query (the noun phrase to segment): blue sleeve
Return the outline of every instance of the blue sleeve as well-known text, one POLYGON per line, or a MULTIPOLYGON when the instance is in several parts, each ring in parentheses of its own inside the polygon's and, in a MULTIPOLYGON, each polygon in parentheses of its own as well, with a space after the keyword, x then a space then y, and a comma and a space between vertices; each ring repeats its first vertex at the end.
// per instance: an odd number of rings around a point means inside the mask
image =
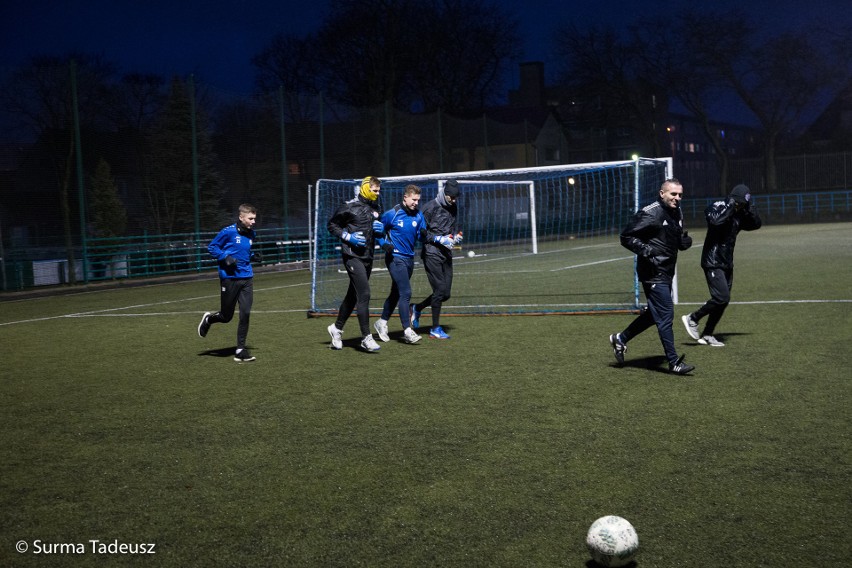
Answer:
POLYGON ((226 228, 221 230, 208 245, 208 252, 215 260, 220 261, 224 259, 228 255, 225 249, 229 239, 226 228))
POLYGON ((418 239, 421 243, 425 243, 427 239, 428 229, 428 225, 421 211, 419 215, 420 219, 420 230, 418 235, 418 239))

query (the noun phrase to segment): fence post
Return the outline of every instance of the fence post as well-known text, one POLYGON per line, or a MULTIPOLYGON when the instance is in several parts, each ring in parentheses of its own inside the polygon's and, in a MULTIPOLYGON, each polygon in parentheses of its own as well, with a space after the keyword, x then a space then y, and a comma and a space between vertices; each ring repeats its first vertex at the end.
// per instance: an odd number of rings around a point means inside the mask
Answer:
POLYGON ((289 216, 288 203, 288 169, 287 164, 286 141, 284 106, 284 96, 283 85, 279 85, 279 110, 280 132, 281 154, 282 186, 282 198, 283 202, 282 213, 282 224, 284 232, 283 236, 285 241, 287 239, 289 222, 288 221, 289 216))
MULTIPOLYGON (((194 228, 195 232, 194 239, 197 244, 200 240, 200 212, 199 197, 197 135, 195 90, 194 75, 190 75, 189 80, 191 135, 191 151, 194 206, 194 228)), ((200 251, 196 245, 196 271, 201 271, 201 256, 200 251)))
MULTIPOLYGON (((74 137, 77 178, 79 211, 81 238, 81 248, 83 281, 88 284, 88 262, 87 239, 85 205, 85 190, 83 172, 82 147, 81 143, 76 74, 76 62, 72 59, 70 63, 71 69, 71 80, 72 102, 74 137)), ((72 264, 69 268, 69 278, 73 283, 75 278, 73 273, 76 267, 72 264)))

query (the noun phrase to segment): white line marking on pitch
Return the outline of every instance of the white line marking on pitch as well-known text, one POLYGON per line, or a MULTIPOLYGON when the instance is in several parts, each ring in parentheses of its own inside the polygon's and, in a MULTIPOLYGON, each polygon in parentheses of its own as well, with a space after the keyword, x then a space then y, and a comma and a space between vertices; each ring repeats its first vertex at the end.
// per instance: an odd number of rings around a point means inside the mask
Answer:
MULTIPOLYGON (((170 304, 214 298, 218 299, 218 295, 206 296, 187 298, 150 303, 82 312, 22 320, 0 323, 0 327, 18 324, 30 323, 67 318, 98 317, 129 317, 149 315, 159 315, 194 314, 200 312, 171 312, 152 314, 148 313, 142 314, 114 314, 108 313, 118 311, 165 305, 170 304)), ((309 282, 289 285, 271 287, 265 288, 259 288, 255 291, 262 292, 309 285, 309 282)), ((304 312, 308 308, 304 308, 297 310, 286 310, 282 313, 293 312, 304 312)), ((266 312, 253 310, 254 313, 264 313, 266 312)), ((279 313, 274 311, 268 313, 279 313)))

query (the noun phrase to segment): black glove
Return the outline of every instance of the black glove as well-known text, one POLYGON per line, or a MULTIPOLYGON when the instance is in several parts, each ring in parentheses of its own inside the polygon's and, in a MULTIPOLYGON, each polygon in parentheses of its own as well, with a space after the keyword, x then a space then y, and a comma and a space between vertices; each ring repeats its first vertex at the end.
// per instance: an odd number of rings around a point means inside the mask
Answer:
POLYGON ((222 266, 225 272, 229 274, 233 274, 236 270, 237 262, 235 258, 229 255, 222 260, 222 266))
POLYGON ((693 240, 691 236, 689 236, 687 231, 683 231, 680 241, 680 250, 686 250, 692 246, 693 240))
POLYGON ((386 254, 391 255, 392 255, 394 251, 394 247, 391 243, 385 242, 382 246, 381 248, 385 251, 386 254))
POLYGON ((736 201, 733 197, 729 197, 727 201, 726 202, 726 207, 733 209, 735 209, 736 205, 736 201))
POLYGON ((252 262, 259 263, 259 264, 263 262, 263 258, 261 253, 259 252, 254 252, 251 254, 250 261, 252 262))

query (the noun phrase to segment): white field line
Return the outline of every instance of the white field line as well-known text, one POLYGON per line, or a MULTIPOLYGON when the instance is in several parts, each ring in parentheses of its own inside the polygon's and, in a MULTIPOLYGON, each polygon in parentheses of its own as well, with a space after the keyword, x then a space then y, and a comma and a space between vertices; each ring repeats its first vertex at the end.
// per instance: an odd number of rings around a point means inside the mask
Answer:
MULTIPOLYGON (((144 317, 153 316, 198 315, 198 311, 130 313, 107 313, 121 310, 189 301, 208 297, 201 297, 132 306, 38 318, 0 323, 0 327, 14 325, 68 318, 109 317, 144 317)), ((498 304, 476 305, 444 305, 449 310, 460 308, 521 308, 532 307, 555 308, 596 306, 600 304, 567 303, 561 304, 498 304)), ((824 304, 845 303, 852 303, 852 299, 829 300, 825 299, 813 299, 809 300, 770 300, 731 302, 732 305, 824 304)), ((279 310, 253 310, 253 313, 266 314, 295 313, 306 313, 307 307, 295 309, 279 310)), ((702 306, 704 302, 678 302, 679 306, 695 305, 702 306)))
MULTIPOLYGON (((68 318, 101 317, 136 317, 193 314, 198 314, 198 310, 187 312, 139 313, 110 313, 120 311, 187 302, 201 300, 214 299, 218 300, 219 294, 157 302, 82 312, 7 322, 0 322, 0 327, 13 325, 68 318)), ((297 284, 264 288, 257 288, 255 292, 263 292, 300 286, 309 286, 309 282, 297 284)), ((276 313, 305 312, 307 308, 302 309, 265 311, 253 310, 253 313, 276 313)), ((95 290, 87 293, 97 293, 95 290)), ((102 290, 106 292, 110 290, 102 290)))
MULTIPOLYGON (((519 308, 538 307, 547 308, 578 307, 599 306, 601 303, 554 303, 548 304, 536 303, 534 304, 488 304, 452 305, 444 304, 444 308, 448 310, 463 308, 519 308)), ((759 301, 730 302, 733 305, 754 305, 795 304, 852 303, 852 299, 842 299, 840 300, 781 300, 759 301)), ((703 306, 704 302, 679 302, 677 306, 694 305, 703 306)))
POLYGON ((590 262, 562 267, 554 269, 550 269, 550 272, 555 272, 597 265, 613 262, 617 262, 627 260, 632 260, 634 256, 630 255, 632 256, 621 257, 590 262))

